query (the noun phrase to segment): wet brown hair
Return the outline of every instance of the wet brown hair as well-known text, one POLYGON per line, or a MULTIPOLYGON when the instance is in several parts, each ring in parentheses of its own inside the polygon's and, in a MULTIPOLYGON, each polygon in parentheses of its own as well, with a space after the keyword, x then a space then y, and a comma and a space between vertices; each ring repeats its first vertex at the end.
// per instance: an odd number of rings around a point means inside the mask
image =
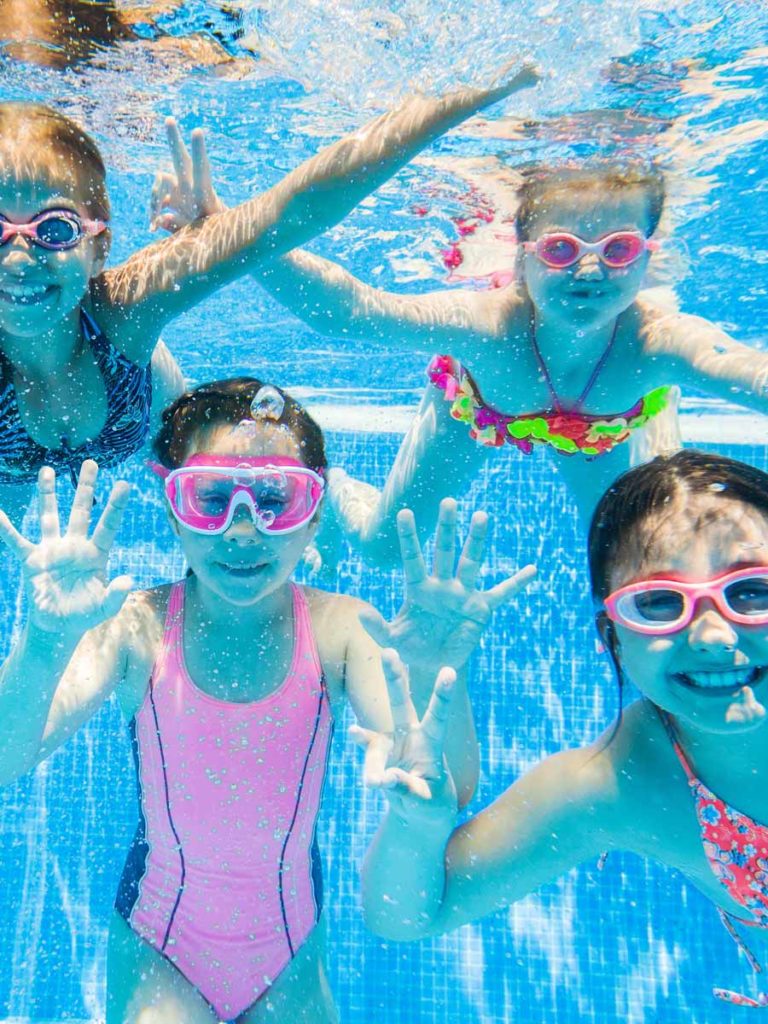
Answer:
POLYGON ((68 174, 79 187, 77 198, 83 205, 91 218, 109 221, 110 207, 106 185, 106 170, 101 154, 94 140, 75 122, 51 108, 40 104, 20 102, 0 102, 0 160, 10 166, 14 174, 35 178, 41 175, 52 181, 59 181, 68 174))
POLYGON ((651 164, 628 164, 623 166, 613 163, 589 162, 575 167, 550 167, 540 164, 534 164, 518 169, 523 179, 518 191, 520 202, 515 218, 518 240, 523 241, 529 240, 532 221, 536 215, 546 210, 548 202, 563 196, 578 195, 583 191, 593 191, 597 187, 609 193, 614 193, 634 188, 641 188, 646 192, 648 201, 648 238, 654 233, 660 220, 665 198, 665 185, 662 173, 651 164))
MULTIPOLYGON (((251 404, 257 392, 264 386, 264 382, 252 377, 239 377, 202 384, 182 395, 162 413, 162 426, 153 442, 153 450, 159 462, 167 468, 174 469, 182 465, 194 444, 195 436, 221 425, 235 426, 242 421, 251 419, 251 404)), ((286 427, 296 442, 306 467, 322 473, 328 468, 322 431, 303 406, 279 387, 271 384, 283 398, 285 403, 279 419, 268 422, 286 427)))

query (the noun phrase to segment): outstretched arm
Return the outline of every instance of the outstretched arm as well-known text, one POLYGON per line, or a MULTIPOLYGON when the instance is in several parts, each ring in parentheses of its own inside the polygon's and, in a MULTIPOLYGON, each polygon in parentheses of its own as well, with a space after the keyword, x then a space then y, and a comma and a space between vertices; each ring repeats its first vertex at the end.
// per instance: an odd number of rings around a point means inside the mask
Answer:
MULTIPOLYGON (((438 99, 417 97, 309 160, 263 196, 230 210, 223 209, 212 187, 202 133, 193 133, 191 157, 187 152, 174 124, 169 124, 169 138, 177 176, 160 175, 153 196, 153 222, 178 233, 124 265, 128 281, 136 281, 149 253, 155 253, 155 263, 166 266, 170 253, 199 248, 205 281, 196 283, 195 299, 246 271, 258 273, 264 285, 290 309, 322 332, 390 341, 394 338, 417 347, 453 346, 452 338, 469 329, 483 330, 476 296, 465 293, 435 293, 425 296, 396 296, 368 287, 331 262, 299 251, 282 260, 275 259, 337 223, 359 202, 438 136, 482 108, 534 83, 539 79, 532 67, 526 66, 500 86, 489 90, 466 89, 438 99), (174 213, 161 213, 169 194, 177 207, 174 213), (189 224, 196 216, 207 219, 189 224)), ((185 307, 185 286, 178 266, 171 266, 175 295, 162 297, 172 316, 185 307)), ((125 281, 117 296, 128 292, 125 281)), ((154 295, 159 286, 147 286, 154 295)))
POLYGON ((646 354, 659 359, 659 369, 665 378, 664 383, 678 383, 683 389, 690 388, 768 414, 768 354, 736 341, 714 324, 704 318, 678 313, 659 318, 646 329, 646 354))
POLYGON ((365 775, 368 784, 385 790, 389 807, 366 856, 363 871, 363 904, 367 925, 378 934, 399 941, 443 933, 515 901, 584 860, 616 845, 607 821, 610 815, 610 770, 600 749, 590 748, 568 751, 546 759, 468 823, 456 826, 456 799, 452 781, 444 766, 443 752, 454 683, 449 669, 440 673, 427 711, 420 722, 408 693, 407 676, 392 658, 385 667, 394 721, 394 732, 386 736, 359 729, 353 731, 358 742, 366 748, 365 775))
POLYGON ((54 471, 48 466, 40 471, 38 489, 41 530, 41 542, 33 544, 16 531, 4 513, 0 513, 0 537, 21 562, 30 612, 24 631, 0 670, 0 785, 21 776, 67 738, 96 710, 124 674, 125 660, 116 618, 132 584, 127 577, 119 577, 108 584, 104 581, 107 558, 127 500, 128 486, 117 484, 90 538, 88 534, 97 464, 87 461, 83 466, 67 529, 60 533, 54 471))

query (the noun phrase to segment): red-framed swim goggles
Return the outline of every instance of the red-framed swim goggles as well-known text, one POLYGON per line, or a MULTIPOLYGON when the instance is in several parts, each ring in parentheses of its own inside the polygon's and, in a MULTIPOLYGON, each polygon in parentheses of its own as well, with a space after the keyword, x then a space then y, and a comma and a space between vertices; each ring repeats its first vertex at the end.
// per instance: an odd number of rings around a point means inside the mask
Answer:
POLYGON ((657 578, 633 583, 619 589, 606 598, 604 604, 606 612, 611 620, 635 632, 650 635, 668 635, 683 629, 692 621, 697 604, 703 599, 710 598, 722 616, 732 623, 751 626, 768 625, 768 566, 758 566, 731 571, 709 580, 690 582, 657 578))
POLYGON ((564 269, 579 261, 586 254, 595 253, 604 264, 611 268, 623 268, 633 264, 645 251, 657 251, 658 243, 645 237, 642 233, 634 231, 619 231, 607 235, 592 244, 575 235, 565 232, 554 232, 542 235, 538 240, 523 242, 524 251, 533 253, 546 265, 555 269, 564 269))
POLYGON ((27 222, 22 223, 11 221, 0 213, 0 246, 20 235, 47 250, 58 251, 68 250, 75 247, 85 235, 95 236, 107 229, 107 223, 101 220, 84 219, 74 211, 66 209, 49 209, 40 213, 27 222))
POLYGON ((294 532, 310 521, 317 509, 325 489, 325 482, 321 476, 296 459, 279 456, 253 457, 216 455, 201 453, 190 457, 181 468, 170 470, 155 463, 150 463, 151 468, 164 479, 164 491, 172 512, 177 521, 192 531, 204 534, 221 534, 230 527, 237 507, 244 505, 249 509, 255 526, 262 533, 276 535, 294 532))

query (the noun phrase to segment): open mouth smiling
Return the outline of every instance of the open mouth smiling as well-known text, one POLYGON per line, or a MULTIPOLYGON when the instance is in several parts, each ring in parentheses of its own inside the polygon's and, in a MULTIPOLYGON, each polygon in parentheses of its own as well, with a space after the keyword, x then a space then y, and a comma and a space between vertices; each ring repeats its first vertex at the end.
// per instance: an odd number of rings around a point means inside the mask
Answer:
POLYGON ((701 693, 706 693, 715 696, 725 696, 733 694, 745 686, 753 687, 761 682, 768 672, 768 666, 761 666, 751 667, 747 666, 733 669, 715 671, 705 670, 700 670, 683 673, 674 673, 672 677, 676 683, 701 693))

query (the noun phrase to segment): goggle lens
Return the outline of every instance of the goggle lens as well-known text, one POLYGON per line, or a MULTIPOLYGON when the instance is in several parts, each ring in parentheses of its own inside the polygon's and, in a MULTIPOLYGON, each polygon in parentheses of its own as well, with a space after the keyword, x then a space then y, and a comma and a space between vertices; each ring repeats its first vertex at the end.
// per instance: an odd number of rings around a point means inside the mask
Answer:
POLYGON ((768 573, 764 576, 752 577, 735 582, 724 588, 723 595, 728 606, 737 614, 747 616, 768 616, 768 573))
POLYGON ((631 234, 617 234, 606 240, 601 254, 604 262, 611 267, 623 267, 633 262, 640 256, 643 249, 643 243, 638 236, 631 234))
POLYGON ((82 235, 82 229, 79 223, 74 217, 70 217, 58 214, 39 219, 36 223, 36 241, 49 249, 61 249, 70 248, 77 244, 82 235))
POLYGON ((674 622, 680 619, 685 608, 685 604, 683 595, 673 590, 660 589, 626 595, 618 603, 617 607, 621 614, 626 620, 639 623, 667 623, 674 622))
POLYGON ((546 263, 554 267, 567 267, 578 259, 579 253, 579 248, 575 240, 565 236, 551 236, 544 241, 539 250, 540 258, 546 263))

